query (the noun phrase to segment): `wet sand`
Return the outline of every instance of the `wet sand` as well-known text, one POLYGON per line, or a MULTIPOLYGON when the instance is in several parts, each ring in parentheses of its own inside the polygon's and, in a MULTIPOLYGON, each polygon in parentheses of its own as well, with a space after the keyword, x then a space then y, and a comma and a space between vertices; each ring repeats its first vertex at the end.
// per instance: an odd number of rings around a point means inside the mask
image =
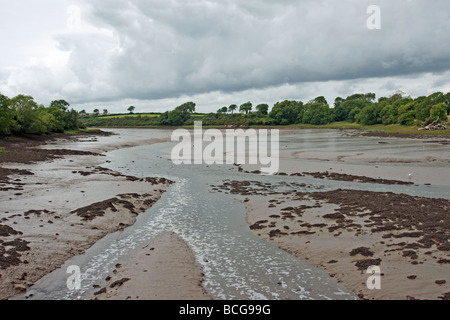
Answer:
MULTIPOLYGON (((274 185, 259 185, 251 181, 225 181, 222 186, 213 186, 221 191, 230 192, 248 208, 247 223, 255 235, 278 246, 282 249, 325 270, 364 299, 450 299, 449 210, 449 201, 442 199, 433 200, 389 193, 338 190, 331 192, 298 193, 294 184, 290 191, 278 192, 274 185), (381 290, 368 290, 366 284, 369 275, 365 271, 370 264, 381 267, 381 290)), ((23 291, 41 277, 64 263, 68 258, 81 253, 106 234, 123 228, 134 223, 136 216, 157 201, 170 182, 166 180, 144 179, 125 175, 100 167, 104 160, 103 153, 109 150, 147 143, 163 141, 157 138, 99 145, 82 151, 60 148, 61 141, 48 141, 52 151, 30 151, 36 144, 17 144, 17 151, 25 150, 23 157, 15 158, 9 153, 3 156, 0 183, 0 254, 0 298, 4 299, 23 291), (11 163, 11 159, 20 159, 21 164, 11 163)), ((98 286, 95 299, 188 299, 199 300, 212 298, 201 288, 202 275, 188 246, 174 234, 164 234, 117 266, 106 286, 98 286)), ((362 156, 330 158, 327 154, 312 154, 290 152, 282 155, 288 166, 281 175, 313 176, 322 179, 391 184, 410 184, 402 167, 372 167, 369 175, 354 171, 350 160, 361 160, 362 156), (298 172, 298 160, 310 159, 311 168, 304 167, 298 172), (337 161, 331 171, 329 159, 337 161)), ((422 177, 417 174, 413 178, 414 183, 448 183, 445 175, 426 175, 422 177)), ((252 172, 251 166, 243 166, 242 173, 252 172)), ((429 158, 417 158, 415 162, 425 161, 429 158)), ((437 160, 443 163, 449 162, 446 158, 437 160)), ((396 160, 384 159, 388 164, 396 160)), ((11 150, 11 144, 4 147, 11 150)))
POLYGON ((94 300, 209 300, 213 298, 202 288, 203 275, 200 268, 196 263, 195 257, 185 242, 173 233, 164 233, 145 246, 136 251, 133 255, 117 265, 115 270, 107 279, 107 285, 102 287, 98 286, 94 300))
MULTIPOLYGON (((321 191, 319 185, 305 185, 312 193, 301 193, 296 191, 305 187, 301 177, 313 177, 318 179, 384 185, 388 191, 390 185, 448 186, 450 179, 448 167, 450 160, 447 146, 450 141, 447 137, 403 137, 399 141, 395 135, 372 134, 356 131, 322 132, 309 136, 312 142, 292 131, 285 132, 290 138, 281 139, 279 176, 289 176, 289 182, 299 176, 299 182, 275 184, 260 183, 250 175, 247 181, 226 181, 220 186, 212 186, 213 192, 228 192, 245 205, 248 211, 246 218, 250 228, 255 235, 304 260, 326 271, 363 299, 428 299, 437 300, 450 298, 450 201, 446 199, 432 199, 391 193, 350 190, 321 191), (367 285, 367 268, 373 265, 381 268, 381 290, 368 290, 367 285), (340 141, 341 149, 328 145, 329 141, 340 141), (341 136, 350 136, 352 141, 340 140, 341 136), (429 146, 428 151, 422 150, 421 145, 429 146), (294 145, 289 141, 297 141, 294 145)), ((252 165, 238 165, 239 171, 245 174, 259 175, 259 167, 252 165)))
POLYGON ((433 199, 379 192, 345 190, 305 193, 297 192, 295 184, 290 185, 291 189, 287 191, 285 183, 283 192, 277 191, 276 185, 272 185, 249 181, 227 181, 221 186, 213 186, 218 190, 231 193, 248 208, 247 221, 253 233, 257 236, 276 245, 280 248, 326 271, 363 299, 383 299, 387 300, 418 299, 448 299, 450 288, 450 246, 448 240, 450 238, 449 221, 450 201, 445 199, 433 199), (367 268, 374 265, 381 268, 381 290, 368 290, 367 281, 372 274, 367 274, 367 268))
POLYGON ((123 229, 135 223, 137 216, 153 205, 172 182, 163 178, 140 178, 124 175, 99 166, 105 161, 103 152, 140 143, 151 143, 161 141, 157 139, 119 142, 114 139, 91 146, 91 150, 58 149, 59 144, 70 144, 78 139, 89 137, 89 141, 103 135, 97 133, 93 135, 45 137, 29 139, 9 139, 0 143, 9 152, 0 156, 1 173, 0 190, 0 299, 7 299, 24 291, 43 276, 59 267, 70 258, 83 252, 108 233, 123 229))

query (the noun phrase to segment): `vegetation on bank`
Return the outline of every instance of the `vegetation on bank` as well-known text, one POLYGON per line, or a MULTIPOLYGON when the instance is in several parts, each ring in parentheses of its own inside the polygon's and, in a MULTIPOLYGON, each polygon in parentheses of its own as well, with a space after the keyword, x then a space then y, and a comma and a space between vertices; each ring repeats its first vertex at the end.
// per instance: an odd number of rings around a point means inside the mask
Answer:
POLYGON ((49 107, 45 107, 44 105, 40 105, 34 101, 33 97, 24 95, 19 95, 11 99, 0 93, 0 136, 19 135, 40 135, 52 133, 63 133, 72 130, 79 130, 87 127, 80 119, 79 113, 73 109, 69 109, 69 103, 64 100, 56 100, 51 102, 49 107))
MULTIPOLYGON (((110 115, 106 108, 101 115, 97 108, 92 114, 87 114, 85 110, 78 112, 69 108, 69 103, 64 100, 52 101, 49 107, 37 104, 31 96, 20 95, 11 99, 0 94, 0 136, 31 134, 39 135, 56 132, 67 132, 79 130, 88 127, 152 127, 193 126, 195 121, 201 121, 204 127, 235 127, 268 126, 316 128, 357 129, 379 131, 396 134, 417 134, 417 129, 438 120, 447 124, 450 111, 450 93, 439 92, 413 99, 400 91, 391 96, 376 99, 375 93, 355 94, 346 98, 336 97, 332 108, 322 95, 306 103, 301 101, 289 100, 278 102, 270 109, 267 104, 259 104, 255 108, 251 102, 244 103, 239 106, 234 104, 220 108, 214 113, 199 114, 195 112, 196 103, 187 102, 170 111, 162 113, 152 113, 134 114, 135 107, 129 107, 127 114, 110 115)), ((436 134, 449 135, 450 129, 435 132, 421 130, 420 134, 436 134)))
POLYGON ((443 122, 448 122, 448 115, 450 111, 450 93, 444 94, 440 92, 414 99, 398 92, 390 97, 383 97, 376 100, 375 93, 355 94, 345 98, 337 97, 332 108, 323 96, 318 97, 306 103, 301 101, 287 100, 276 103, 269 112, 268 104, 259 104, 254 109, 251 101, 238 106, 234 104, 228 107, 224 106, 214 113, 202 114, 195 113, 195 103, 188 102, 172 110, 159 115, 151 114, 130 114, 114 116, 85 116, 81 119, 87 126, 102 127, 142 127, 165 126, 192 126, 195 121, 202 121, 204 126, 292 126, 296 127, 321 126, 344 128, 366 129, 383 128, 389 126, 399 132, 404 128, 409 132, 413 127, 416 132, 418 127, 424 126, 438 119, 443 122))

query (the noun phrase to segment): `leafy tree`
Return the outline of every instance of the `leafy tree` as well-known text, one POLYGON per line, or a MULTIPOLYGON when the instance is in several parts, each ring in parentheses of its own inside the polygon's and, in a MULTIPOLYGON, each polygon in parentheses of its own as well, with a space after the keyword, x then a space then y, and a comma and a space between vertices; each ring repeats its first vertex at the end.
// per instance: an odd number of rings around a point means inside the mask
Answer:
POLYGON ((352 99, 347 99, 343 102, 338 105, 334 110, 335 114, 335 120, 338 121, 349 121, 354 122, 355 120, 354 115, 354 111, 351 117, 350 112, 355 109, 355 108, 360 110, 364 108, 366 104, 365 100, 350 98, 352 99))
POLYGON ((63 100, 55 100, 50 103, 50 107, 46 111, 51 114, 56 122, 54 123, 52 122, 52 126, 51 132, 64 132, 64 130, 73 129, 78 128, 77 122, 78 118, 78 113, 73 119, 73 114, 68 109, 70 105, 67 101, 63 100))
POLYGON ((67 101, 63 100, 55 100, 50 103, 50 108, 55 107, 53 108, 57 108, 63 111, 67 111, 67 110, 70 105, 67 101))
POLYGON ((167 122, 168 120, 168 124, 172 126, 176 126, 183 125, 185 121, 183 113, 179 110, 175 110, 171 112, 169 112, 167 122))
POLYGON ((0 135, 10 135, 12 132, 13 128, 17 125, 15 119, 14 121, 14 116, 13 112, 9 107, 10 103, 10 99, 2 94, 0 94, 0 135))
POLYGON ((365 101, 370 103, 375 101, 376 97, 376 94, 374 93, 367 93, 363 95, 365 96, 364 97, 365 101))
POLYGON ((337 97, 334 102, 334 108, 336 108, 340 106, 340 105, 346 100, 340 97, 337 97))
POLYGON ((43 126, 45 126, 46 132, 44 133, 59 132, 65 132, 62 128, 62 124, 58 121, 52 113, 47 112, 43 109, 41 109, 40 119, 42 122, 43 126))
POLYGON ((362 109, 358 107, 353 108, 351 111, 350 111, 348 116, 348 120, 352 122, 356 122, 357 120, 357 118, 362 109))
POLYGON ((158 117, 158 124, 161 125, 169 125, 168 119, 169 111, 167 111, 163 113, 158 117))
POLYGON ((450 114, 450 92, 445 95, 445 99, 444 103, 447 107, 447 114, 450 114))
POLYGON ((440 120, 446 121, 448 120, 447 115, 447 108, 445 104, 446 103, 440 103, 432 106, 430 110, 430 116, 431 120, 435 120, 439 119, 440 120))
POLYGON ((181 105, 176 108, 184 114, 191 114, 195 112, 195 110, 196 104, 193 102, 187 102, 181 105))
POLYGON ((314 100, 313 99, 311 103, 314 104, 312 103, 316 103, 324 105, 328 105, 326 98, 322 96, 318 96, 320 97, 316 97, 314 100))
POLYGON ((250 111, 251 113, 252 108, 252 104, 251 102, 247 102, 243 104, 239 107, 239 111, 243 113, 248 114, 250 111))
POLYGON ((169 111, 164 113, 159 116, 158 122, 160 125, 164 125, 177 126, 185 124, 190 118, 191 114, 195 112, 195 103, 191 102, 187 102, 177 107, 173 110, 169 112, 169 111))
POLYGON ((287 100, 276 103, 269 114, 269 117, 273 119, 274 124, 278 124, 285 125, 292 124, 300 122, 303 116, 303 103, 291 100, 287 100))
POLYGON ((100 111, 98 110, 100 109, 94 109, 93 112, 95 116, 98 116, 100 111))
POLYGON ((25 134, 40 135, 55 132, 63 132, 67 129, 73 129, 84 128, 85 126, 79 119, 79 114, 74 110, 68 110, 69 104, 66 100, 56 100, 51 102, 48 108, 43 105, 38 105, 31 96, 23 95, 19 95, 11 99, 7 98, 6 96, 0 95, 0 135, 7 135, 14 134, 18 135, 25 134))
POLYGON ((225 106, 221 108, 219 113, 224 113, 225 115, 228 111, 228 107, 225 106))
POLYGON ((268 115, 269 106, 266 104, 260 104, 256 106, 256 110, 262 115, 268 115))
POLYGON ((402 125, 406 125, 410 126, 415 124, 415 111, 416 105, 419 103, 416 101, 412 101, 412 102, 402 105, 398 108, 398 112, 399 116, 398 117, 397 123, 402 125))
POLYGON ((103 109, 103 115, 107 115, 108 114, 108 110, 107 109, 103 109))
POLYGON ((236 111, 238 107, 236 106, 238 105, 233 104, 228 107, 229 110, 233 115, 234 111, 236 111))
POLYGON ((128 110, 130 114, 133 114, 134 110, 135 112, 135 107, 134 106, 130 106, 127 110, 128 110))
POLYGON ((320 102, 315 102, 306 104, 302 122, 306 124, 319 125, 328 124, 334 120, 334 116, 329 107, 328 104, 323 104, 323 101, 317 100, 320 102))
POLYGON ((44 124, 41 118, 41 114, 38 105, 31 96, 19 95, 11 99, 11 105, 15 112, 15 116, 17 121, 19 132, 17 133, 32 134, 43 134, 47 132, 47 129, 44 124))
POLYGON ((355 115, 356 122, 365 125, 372 125, 376 124, 381 123, 380 112, 380 106, 377 104, 369 104, 360 110, 357 115, 355 115))

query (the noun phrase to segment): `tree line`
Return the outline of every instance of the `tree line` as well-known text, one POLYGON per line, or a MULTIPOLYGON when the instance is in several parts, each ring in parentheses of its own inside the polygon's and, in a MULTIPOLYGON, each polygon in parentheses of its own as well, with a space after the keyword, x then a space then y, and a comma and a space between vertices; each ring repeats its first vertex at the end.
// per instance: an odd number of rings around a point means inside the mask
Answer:
MULTIPOLYGON (((345 98, 337 97, 332 108, 324 97, 320 96, 305 103, 301 101, 287 100, 275 103, 270 112, 268 104, 258 104, 254 110, 251 102, 244 103, 239 106, 234 104, 220 108, 216 112, 203 115, 201 119, 204 125, 286 125, 299 124, 322 125, 342 121, 364 125, 371 125, 380 124, 389 125, 396 124, 408 126, 419 126, 426 125, 436 120, 447 122, 450 111, 450 93, 436 92, 427 96, 422 96, 414 99, 399 91, 389 97, 382 97, 377 100, 375 93, 363 93, 351 95, 345 98)), ((195 103, 189 102, 172 111, 162 114, 157 120, 153 118, 153 125, 192 125, 195 120, 200 120, 194 115, 195 103)), ((136 119, 136 121, 145 121, 145 119, 136 119)))
POLYGON ((64 100, 58 100, 52 101, 48 107, 34 101, 33 97, 21 94, 11 99, 0 93, 0 136, 19 135, 40 135, 52 133, 62 133, 68 130, 77 130, 86 127, 84 123, 80 121, 78 112, 73 109, 69 110, 70 104, 64 100))
POLYGON ((391 96, 377 99, 375 93, 362 93, 354 94, 345 98, 337 97, 332 108, 323 95, 305 103, 301 101, 291 100, 286 100, 275 103, 270 111, 269 104, 259 104, 255 106, 249 101, 239 105, 234 104, 220 108, 215 112, 204 114, 195 113, 196 104, 192 102, 187 102, 170 111, 163 112, 157 116, 147 116, 133 113, 134 107, 128 108, 130 116, 112 117, 100 117, 98 110, 92 116, 88 116, 84 110, 79 113, 73 109, 69 109, 69 103, 64 100, 52 101, 49 107, 37 104, 31 96, 19 95, 10 99, 0 93, 0 136, 28 134, 42 134, 80 129, 89 126, 120 127, 171 126, 193 125, 195 121, 202 121, 204 126, 242 126, 263 125, 267 126, 300 124, 321 125, 342 121, 366 125, 385 124, 383 125, 397 124, 409 126, 415 125, 419 126, 426 125, 438 119, 446 123, 450 109, 450 93, 435 92, 427 96, 422 96, 414 99, 401 92, 397 92, 391 96))

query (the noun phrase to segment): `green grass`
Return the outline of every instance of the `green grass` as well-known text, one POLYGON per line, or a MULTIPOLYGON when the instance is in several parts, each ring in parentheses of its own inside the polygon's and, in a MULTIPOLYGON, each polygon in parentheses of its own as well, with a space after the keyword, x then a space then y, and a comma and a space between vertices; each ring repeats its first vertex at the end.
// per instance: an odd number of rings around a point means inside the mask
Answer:
POLYGON ((104 115, 100 115, 97 117, 104 119, 116 118, 131 117, 136 117, 140 116, 144 117, 158 117, 159 115, 160 114, 150 113, 140 113, 136 114, 132 113, 134 114, 124 114, 110 115, 102 116, 104 115))
POLYGON ((0 147, 0 154, 8 153, 9 151, 5 149, 2 147, 0 147))
POLYGON ((88 128, 86 129, 69 130, 67 130, 63 133, 66 134, 76 134, 85 132, 92 133, 99 132, 100 130, 101 129, 93 128, 88 128))
POLYGON ((348 129, 361 130, 375 132, 379 132, 387 134, 414 135, 431 135, 446 136, 450 136, 450 129, 444 130, 434 130, 430 131, 426 130, 418 130, 418 127, 414 126, 392 125, 384 125, 380 124, 374 125, 362 125, 354 123, 346 122, 335 122, 330 124, 324 125, 309 125, 299 124, 285 127, 288 128, 309 128, 348 129))

